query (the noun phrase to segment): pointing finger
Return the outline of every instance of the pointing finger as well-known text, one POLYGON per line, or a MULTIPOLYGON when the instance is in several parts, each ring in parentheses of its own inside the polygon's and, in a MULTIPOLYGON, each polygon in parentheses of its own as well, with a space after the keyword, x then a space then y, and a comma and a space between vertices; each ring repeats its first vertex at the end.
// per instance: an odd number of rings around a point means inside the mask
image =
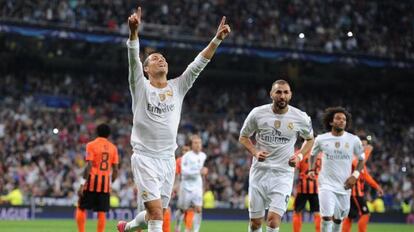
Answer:
POLYGON ((224 25, 226 20, 226 16, 223 16, 220 23, 220 27, 224 25))
POLYGON ((138 7, 136 13, 135 13, 138 19, 142 18, 141 17, 141 7, 138 7))

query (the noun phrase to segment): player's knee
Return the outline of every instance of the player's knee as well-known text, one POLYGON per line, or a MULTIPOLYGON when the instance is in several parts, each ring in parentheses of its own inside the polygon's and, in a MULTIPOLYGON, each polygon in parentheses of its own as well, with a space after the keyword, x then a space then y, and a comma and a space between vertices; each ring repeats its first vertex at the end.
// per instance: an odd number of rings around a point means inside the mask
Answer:
POLYGON ((275 214, 269 214, 267 220, 267 225, 272 228, 276 228, 280 226, 281 222, 281 217, 279 215, 275 214))
POLYGON ((325 216, 321 218, 325 221, 331 221, 332 219, 332 217, 327 217, 325 216))
POLYGON ((336 224, 341 224, 342 222, 342 220, 340 219, 333 219, 333 222, 336 224))
POLYGON ((260 218, 258 219, 250 219, 250 227, 252 230, 256 230, 260 228, 261 228, 262 223, 262 219, 260 218))
POLYGON ((149 220, 163 220, 163 210, 160 208, 153 208, 151 209, 147 209, 148 217, 149 220))

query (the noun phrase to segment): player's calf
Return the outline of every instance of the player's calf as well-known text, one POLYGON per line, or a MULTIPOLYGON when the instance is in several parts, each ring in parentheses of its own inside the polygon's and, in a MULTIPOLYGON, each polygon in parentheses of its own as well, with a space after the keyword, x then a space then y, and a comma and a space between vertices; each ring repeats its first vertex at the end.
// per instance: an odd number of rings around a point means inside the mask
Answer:
POLYGON ((155 220, 163 220, 163 210, 160 199, 157 199, 157 200, 145 202, 145 209, 146 207, 148 221, 155 220))

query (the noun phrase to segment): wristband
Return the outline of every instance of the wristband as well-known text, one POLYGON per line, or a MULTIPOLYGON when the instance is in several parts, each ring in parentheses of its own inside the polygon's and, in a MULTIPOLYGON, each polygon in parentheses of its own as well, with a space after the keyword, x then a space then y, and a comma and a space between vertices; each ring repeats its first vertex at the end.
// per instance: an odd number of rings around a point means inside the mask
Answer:
POLYGON ((223 40, 221 40, 216 37, 214 37, 211 42, 216 45, 219 46, 222 41, 223 40))
POLYGON ((300 152, 297 156, 299 157, 299 161, 302 161, 303 159, 303 154, 301 153, 300 152))
POLYGON ((353 175, 357 180, 359 178, 360 174, 361 173, 357 170, 353 170, 355 171, 352 173, 352 177, 353 175))
POLYGON ((83 177, 80 181, 80 184, 83 185, 87 182, 86 181, 83 177))

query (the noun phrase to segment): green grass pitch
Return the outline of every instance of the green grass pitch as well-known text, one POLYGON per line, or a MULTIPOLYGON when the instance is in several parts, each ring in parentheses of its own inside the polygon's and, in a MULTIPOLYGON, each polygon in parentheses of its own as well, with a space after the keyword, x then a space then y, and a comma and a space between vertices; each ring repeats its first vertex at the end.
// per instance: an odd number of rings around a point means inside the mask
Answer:
MULTIPOLYGON (((45 220, 23 221, 6 221, 2 220, 0 223, 0 231, 5 232, 77 232, 76 225, 74 220, 45 220)), ((203 221, 200 232, 247 232, 247 221, 203 221)), ((414 225, 396 224, 385 224, 371 223, 368 227, 368 232, 414 232, 414 225)), ((107 221, 106 232, 116 232, 116 221, 107 221)), ((86 231, 91 232, 96 231, 96 220, 88 220, 86 231)), ((292 227, 290 223, 283 223, 280 230, 282 232, 292 232, 292 227)), ((304 223, 302 230, 304 232, 309 232, 314 231, 313 224, 304 223)), ((357 225, 353 224, 352 232, 357 232, 357 225)))

